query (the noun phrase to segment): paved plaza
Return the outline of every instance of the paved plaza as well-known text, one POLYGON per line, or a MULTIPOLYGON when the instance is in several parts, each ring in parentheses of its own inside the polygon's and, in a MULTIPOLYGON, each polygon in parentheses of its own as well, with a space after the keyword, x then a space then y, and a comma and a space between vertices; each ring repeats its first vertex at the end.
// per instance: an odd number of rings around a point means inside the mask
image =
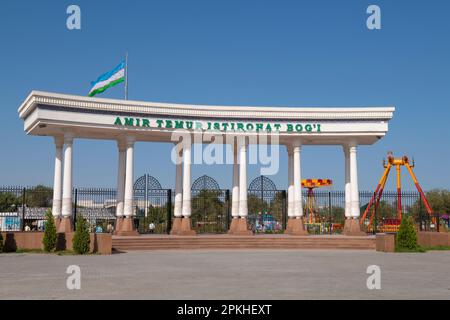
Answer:
POLYGON ((450 252, 432 252, 417 254, 389 254, 372 251, 318 250, 210 250, 188 251, 146 251, 115 254, 108 256, 93 255, 89 256, 62 256, 38 254, 0 254, 0 299, 6 299, 394 299, 450 299, 450 252), (70 265, 78 265, 81 269, 81 290, 68 290, 66 286, 66 268, 70 265), (368 290, 366 285, 367 275, 366 270, 369 265, 378 265, 381 269, 381 290, 368 290))

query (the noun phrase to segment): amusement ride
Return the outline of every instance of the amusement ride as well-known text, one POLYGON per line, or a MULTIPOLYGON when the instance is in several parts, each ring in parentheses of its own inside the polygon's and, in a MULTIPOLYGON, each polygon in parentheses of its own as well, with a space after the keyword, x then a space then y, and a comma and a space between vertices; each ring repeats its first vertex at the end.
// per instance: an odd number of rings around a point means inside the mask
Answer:
MULTIPOLYGON (((396 218, 390 219, 384 219, 377 227, 378 231, 383 232, 397 232, 399 228, 403 214, 402 209, 401 173, 401 167, 404 166, 409 173, 419 194, 428 214, 432 216, 433 212, 419 183, 412 169, 415 167, 414 160, 411 165, 407 156, 403 156, 402 158, 394 158, 393 153, 388 151, 387 160, 387 165, 385 160, 383 160, 384 171, 382 176, 369 203, 368 204, 360 221, 361 226, 369 215, 371 216, 367 225, 367 231, 373 231, 374 226, 373 226, 377 210, 379 206, 383 193, 384 188, 390 172, 393 167, 395 166, 397 178, 396 176, 397 189, 396 218)), ((433 223, 435 223, 434 218, 433 219, 433 223)))

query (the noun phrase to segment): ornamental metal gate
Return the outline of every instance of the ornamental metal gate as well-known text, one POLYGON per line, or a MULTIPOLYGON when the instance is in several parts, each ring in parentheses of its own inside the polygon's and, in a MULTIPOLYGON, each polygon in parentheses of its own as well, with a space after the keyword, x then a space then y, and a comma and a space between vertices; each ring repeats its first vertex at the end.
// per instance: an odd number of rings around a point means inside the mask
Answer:
POLYGON ((286 225, 286 190, 278 190, 274 182, 265 176, 261 176, 254 179, 250 184, 248 190, 248 217, 250 226, 254 233, 280 233, 284 232, 286 225))
POLYGON ((158 234, 169 233, 171 226, 172 200, 172 193, 170 189, 163 189, 159 181, 154 177, 147 174, 137 179, 134 185, 134 199, 135 215, 134 220, 135 226, 139 233, 144 234, 150 234, 154 233, 158 234))
POLYGON ((199 233, 226 233, 228 230, 230 219, 229 194, 229 190, 220 189, 218 182, 211 177, 204 175, 195 180, 191 188, 192 200, 192 212, 191 216, 192 220, 192 227, 199 233))
POLYGON ((308 190, 302 190, 302 195, 304 219, 304 224, 309 234, 338 234, 342 233, 345 221, 345 193, 342 191, 338 191, 316 190, 308 192, 308 190))

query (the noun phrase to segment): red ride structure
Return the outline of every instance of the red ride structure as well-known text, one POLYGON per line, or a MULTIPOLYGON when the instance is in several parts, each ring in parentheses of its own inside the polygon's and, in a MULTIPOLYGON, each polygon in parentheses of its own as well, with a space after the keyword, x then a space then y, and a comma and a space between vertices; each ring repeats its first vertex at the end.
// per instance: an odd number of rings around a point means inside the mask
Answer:
POLYGON ((401 166, 405 166, 407 169, 418 191, 428 213, 431 217, 433 214, 432 210, 421 187, 420 186, 416 177, 412 170, 414 167, 414 163, 411 165, 407 156, 404 156, 399 159, 395 159, 392 152, 388 152, 387 161, 383 160, 383 166, 385 169, 383 174, 367 207, 359 223, 362 225, 373 204, 374 206, 370 218, 368 229, 372 228, 375 213, 379 205, 390 170, 395 166, 397 175, 397 219, 387 219, 382 227, 380 225, 380 231, 387 232, 397 231, 402 218, 402 204, 401 181, 401 166))

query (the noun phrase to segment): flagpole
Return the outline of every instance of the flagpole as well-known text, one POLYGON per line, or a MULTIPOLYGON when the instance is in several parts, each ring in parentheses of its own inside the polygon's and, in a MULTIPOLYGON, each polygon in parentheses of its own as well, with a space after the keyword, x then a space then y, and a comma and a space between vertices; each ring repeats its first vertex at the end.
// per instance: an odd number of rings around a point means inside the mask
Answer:
POLYGON ((126 52, 125 63, 125 100, 128 100, 128 52, 126 52))

